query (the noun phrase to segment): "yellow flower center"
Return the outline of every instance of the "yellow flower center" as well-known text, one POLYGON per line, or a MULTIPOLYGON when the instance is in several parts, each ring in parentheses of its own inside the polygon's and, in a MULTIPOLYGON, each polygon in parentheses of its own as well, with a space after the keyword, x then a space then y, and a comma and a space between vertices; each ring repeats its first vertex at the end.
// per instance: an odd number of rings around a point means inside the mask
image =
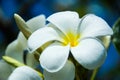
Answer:
POLYGON ((67 38, 65 37, 63 37, 64 41, 64 45, 70 44, 71 47, 74 47, 78 45, 78 40, 80 36, 81 35, 75 35, 74 33, 70 32, 67 33, 67 38))

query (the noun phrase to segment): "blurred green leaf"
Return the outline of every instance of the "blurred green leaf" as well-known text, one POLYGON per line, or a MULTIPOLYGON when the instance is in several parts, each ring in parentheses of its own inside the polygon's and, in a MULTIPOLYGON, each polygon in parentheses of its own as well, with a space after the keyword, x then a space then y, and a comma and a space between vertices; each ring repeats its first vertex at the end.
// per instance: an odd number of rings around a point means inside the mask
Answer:
POLYGON ((120 17, 115 23, 113 27, 113 31, 114 33, 112 37, 112 41, 115 47, 119 54, 120 52, 120 17))

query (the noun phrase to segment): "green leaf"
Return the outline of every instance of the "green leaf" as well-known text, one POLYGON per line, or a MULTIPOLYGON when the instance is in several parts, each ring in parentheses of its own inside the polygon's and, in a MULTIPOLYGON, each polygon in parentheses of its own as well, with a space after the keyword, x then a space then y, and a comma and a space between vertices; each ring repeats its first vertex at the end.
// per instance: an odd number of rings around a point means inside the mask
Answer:
POLYGON ((113 31, 114 33, 112 37, 112 41, 115 47, 119 54, 120 52, 120 17, 115 23, 113 27, 113 31))

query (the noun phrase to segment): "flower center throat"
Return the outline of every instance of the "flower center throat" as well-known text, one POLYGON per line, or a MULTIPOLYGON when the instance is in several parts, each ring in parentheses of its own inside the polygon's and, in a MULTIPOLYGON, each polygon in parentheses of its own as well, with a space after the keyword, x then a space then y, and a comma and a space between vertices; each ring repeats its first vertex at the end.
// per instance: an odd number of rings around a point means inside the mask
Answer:
POLYGON ((70 44, 71 47, 74 47, 78 45, 78 40, 80 36, 81 35, 75 35, 74 33, 70 32, 67 33, 67 38, 63 38, 64 40, 64 44, 66 45, 70 44))

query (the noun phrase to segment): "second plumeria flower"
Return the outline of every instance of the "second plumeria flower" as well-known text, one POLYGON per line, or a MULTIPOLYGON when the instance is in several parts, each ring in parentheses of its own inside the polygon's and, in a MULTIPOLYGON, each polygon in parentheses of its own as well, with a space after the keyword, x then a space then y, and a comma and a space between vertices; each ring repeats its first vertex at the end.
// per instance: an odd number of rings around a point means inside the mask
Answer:
POLYGON ((83 17, 84 18, 79 18, 79 17, 78 13, 70 11, 66 11, 62 12, 59 12, 54 14, 47 18, 47 19, 50 23, 44 27, 36 31, 29 37, 28 42, 29 49, 33 52, 34 51, 40 47, 41 47, 49 42, 51 42, 51 44, 45 48, 41 55, 40 56, 40 63, 42 67, 46 70, 50 72, 56 72, 60 70, 65 64, 68 58, 70 52, 71 52, 73 56, 77 61, 79 63, 85 68, 90 69, 94 69, 100 66, 104 61, 106 57, 106 50, 103 44, 97 37, 104 36, 112 35, 113 33, 112 29, 109 26, 103 19, 97 16, 92 14, 88 14, 83 17))

